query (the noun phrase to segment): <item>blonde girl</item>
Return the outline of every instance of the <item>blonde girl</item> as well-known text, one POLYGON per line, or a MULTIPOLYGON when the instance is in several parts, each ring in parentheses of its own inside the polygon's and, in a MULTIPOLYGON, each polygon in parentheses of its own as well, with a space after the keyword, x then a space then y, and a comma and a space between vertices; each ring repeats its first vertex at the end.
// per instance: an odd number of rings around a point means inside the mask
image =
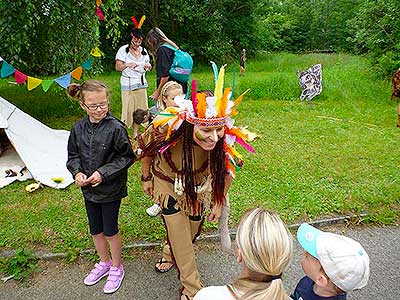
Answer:
POLYGON ((175 81, 170 81, 165 84, 161 90, 161 97, 157 100, 158 111, 162 111, 163 110, 167 107, 174 106, 176 106, 174 99, 176 96, 183 95, 183 90, 181 85, 175 81))
POLYGON ((196 300, 201 300, 205 299, 212 300, 233 300, 237 299, 244 300, 285 300, 289 299, 287 294, 284 289, 281 277, 283 273, 289 265, 292 253, 292 238, 287 228, 278 215, 263 208, 256 208, 246 213, 243 217, 238 228, 236 240, 237 248, 237 261, 242 267, 242 271, 240 277, 231 284, 226 286, 211 286, 200 290, 194 298, 196 300))

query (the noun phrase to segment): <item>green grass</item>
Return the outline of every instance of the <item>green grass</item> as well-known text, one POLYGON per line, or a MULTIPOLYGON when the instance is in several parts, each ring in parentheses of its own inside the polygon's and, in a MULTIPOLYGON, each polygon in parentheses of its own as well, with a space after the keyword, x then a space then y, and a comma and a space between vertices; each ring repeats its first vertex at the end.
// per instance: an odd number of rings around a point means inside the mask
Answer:
MULTIPOLYGON (((253 144, 258 154, 252 155, 238 149, 245 156, 245 165, 238 174, 230 192, 232 207, 230 225, 235 226, 244 210, 260 205, 276 210, 287 223, 338 215, 367 212, 366 221, 382 223, 395 223, 399 221, 399 207, 400 191, 399 187, 400 169, 397 164, 400 153, 399 140, 400 130, 396 128, 396 102, 390 100, 390 83, 376 78, 363 58, 340 54, 320 54, 298 55, 282 53, 278 54, 264 54, 248 61, 246 76, 236 76, 235 96, 249 87, 251 91, 239 107, 240 114, 236 117, 237 125, 246 125, 260 136, 253 144), (315 63, 323 63, 323 93, 309 103, 298 100, 300 93, 295 72, 297 68, 304 69, 315 63)), ((73 185, 64 190, 42 189, 30 194, 26 193, 24 188, 29 182, 13 184, 0 190, 0 249, 27 247, 45 247, 54 251, 92 247, 81 192, 73 185)), ((69 129, 75 120, 82 116, 78 106, 67 99, 63 91, 57 87, 52 87, 50 92, 44 93, 39 89, 28 93, 25 88, 8 84, 8 78, 0 81, 0 95, 53 128, 69 129)), ((163 238, 164 230, 160 218, 148 218, 144 209, 152 203, 140 189, 140 163, 133 165, 129 172, 129 197, 123 200, 120 218, 120 227, 125 243, 141 239, 151 240, 163 238)), ((115 115, 120 116, 119 74, 112 72, 98 77, 107 83, 112 93, 111 106, 115 115)), ((196 66, 193 77, 199 80, 199 89, 213 89, 213 75, 210 66, 196 66)), ((233 66, 227 66, 226 86, 232 81, 233 66)), ((147 75, 150 83, 149 94, 154 90, 154 72, 147 75)), ((206 230, 216 227, 206 223, 206 230)))

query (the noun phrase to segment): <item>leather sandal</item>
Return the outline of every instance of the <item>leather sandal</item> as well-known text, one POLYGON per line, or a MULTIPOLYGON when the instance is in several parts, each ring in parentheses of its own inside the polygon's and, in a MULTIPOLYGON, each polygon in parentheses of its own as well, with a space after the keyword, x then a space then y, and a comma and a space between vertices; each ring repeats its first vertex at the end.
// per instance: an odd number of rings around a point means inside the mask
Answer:
POLYGON ((165 273, 171 270, 174 266, 174 264, 172 262, 165 260, 162 256, 156 264, 155 267, 155 271, 159 273, 165 273), (163 263, 167 263, 171 264, 171 266, 167 268, 163 269, 160 268, 160 267, 163 263), (158 268, 157 266, 158 263, 158 268))

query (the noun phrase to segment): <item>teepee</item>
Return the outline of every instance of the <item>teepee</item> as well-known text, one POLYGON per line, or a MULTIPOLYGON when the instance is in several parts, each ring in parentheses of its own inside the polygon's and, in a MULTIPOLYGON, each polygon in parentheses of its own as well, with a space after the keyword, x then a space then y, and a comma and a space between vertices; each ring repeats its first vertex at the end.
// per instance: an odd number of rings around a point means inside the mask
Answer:
POLYGON ((64 188, 73 182, 72 176, 66 168, 67 154, 67 144, 69 132, 64 130, 55 130, 48 127, 19 109, 0 96, 0 131, 4 131, 10 144, 5 151, 0 157, 0 188, 7 185, 16 180, 24 180, 32 178, 45 185, 55 188, 64 188))

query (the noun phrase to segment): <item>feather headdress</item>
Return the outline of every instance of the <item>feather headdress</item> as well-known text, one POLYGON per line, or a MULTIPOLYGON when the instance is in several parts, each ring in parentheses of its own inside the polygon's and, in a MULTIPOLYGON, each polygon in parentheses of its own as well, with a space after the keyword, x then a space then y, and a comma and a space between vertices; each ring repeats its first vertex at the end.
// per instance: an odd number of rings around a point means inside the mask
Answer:
POLYGON ((135 28, 137 29, 141 29, 142 26, 146 18, 146 17, 147 16, 143 15, 140 20, 139 23, 134 15, 133 17, 132 15, 131 19, 134 24, 135 28))
MULTIPOLYGON (((248 130, 247 132, 234 125, 234 120, 230 117, 238 112, 235 109, 244 96, 249 90, 246 91, 235 100, 232 99, 232 88, 230 87, 223 89, 225 66, 222 66, 218 74, 214 71, 216 81, 214 95, 212 96, 205 92, 196 92, 197 85, 197 81, 193 80, 192 85, 191 99, 185 99, 184 95, 175 97, 174 101, 178 107, 170 107, 159 114, 153 122, 155 128, 162 126, 168 126, 166 140, 170 137, 171 133, 179 128, 184 121, 203 127, 211 128, 224 126, 225 130, 225 141, 224 146, 226 157, 226 170, 234 177, 240 166, 241 155, 234 147, 235 142, 251 153, 255 153, 254 148, 248 144, 249 139, 248 130)), ((213 62, 213 69, 216 70, 216 66, 213 62)), ((169 147, 163 147, 162 152, 169 147)))

